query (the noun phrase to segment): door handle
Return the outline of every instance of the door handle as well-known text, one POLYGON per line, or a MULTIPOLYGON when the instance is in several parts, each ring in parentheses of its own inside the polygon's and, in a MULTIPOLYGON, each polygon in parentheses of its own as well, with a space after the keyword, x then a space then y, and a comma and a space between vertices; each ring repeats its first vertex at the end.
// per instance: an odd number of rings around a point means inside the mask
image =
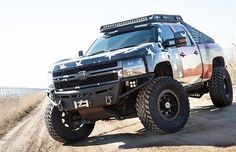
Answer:
POLYGON ((195 50, 194 53, 196 55, 198 55, 199 54, 197 50, 195 50))
POLYGON ((180 55, 182 57, 186 56, 184 52, 181 52, 180 55))

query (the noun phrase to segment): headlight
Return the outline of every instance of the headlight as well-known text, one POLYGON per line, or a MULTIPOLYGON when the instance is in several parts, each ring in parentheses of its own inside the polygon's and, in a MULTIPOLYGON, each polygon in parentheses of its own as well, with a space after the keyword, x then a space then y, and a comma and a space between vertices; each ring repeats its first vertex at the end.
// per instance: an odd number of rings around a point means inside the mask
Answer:
POLYGON ((139 58, 135 59, 123 61, 123 77, 127 77, 139 75, 145 74, 146 72, 144 61, 142 58, 139 58))
POLYGON ((48 71, 48 89, 54 89, 54 85, 53 81, 52 72, 50 71, 48 71))

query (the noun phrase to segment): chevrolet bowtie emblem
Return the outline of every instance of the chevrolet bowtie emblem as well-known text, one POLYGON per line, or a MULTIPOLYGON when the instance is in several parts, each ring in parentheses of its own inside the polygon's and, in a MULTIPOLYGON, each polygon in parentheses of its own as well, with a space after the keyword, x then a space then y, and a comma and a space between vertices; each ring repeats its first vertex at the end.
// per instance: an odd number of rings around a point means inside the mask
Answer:
POLYGON ((90 73, 85 71, 79 71, 76 75, 76 77, 80 80, 86 80, 90 75, 90 73))

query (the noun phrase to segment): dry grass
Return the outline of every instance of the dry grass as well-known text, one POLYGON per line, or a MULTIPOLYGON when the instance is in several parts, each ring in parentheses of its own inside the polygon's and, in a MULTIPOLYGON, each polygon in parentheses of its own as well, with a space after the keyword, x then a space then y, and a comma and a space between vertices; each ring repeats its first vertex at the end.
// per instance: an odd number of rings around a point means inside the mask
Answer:
POLYGON ((37 92, 39 93, 35 93, 22 96, 5 97, 1 97, 0 100, 0 137, 3 135, 11 128, 15 125, 15 123, 25 116, 39 104, 45 97, 44 93, 42 92, 37 92))

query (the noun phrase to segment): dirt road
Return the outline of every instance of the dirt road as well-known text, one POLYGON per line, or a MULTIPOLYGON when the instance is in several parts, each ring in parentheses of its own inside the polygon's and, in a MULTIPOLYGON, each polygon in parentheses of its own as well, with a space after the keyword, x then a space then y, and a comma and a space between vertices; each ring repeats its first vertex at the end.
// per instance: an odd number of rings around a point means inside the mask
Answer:
MULTIPOLYGON (((178 151, 176 152, 192 151, 196 152, 201 151, 236 151, 236 102, 235 98, 232 106, 224 108, 215 108, 211 103, 208 96, 204 96, 201 100, 195 99, 191 99, 191 114, 188 123, 184 129, 176 134, 166 135, 155 135, 146 133, 145 130, 137 118, 120 121, 101 121, 97 122, 95 129, 91 135, 87 140, 69 145, 63 145, 54 141, 54 140, 49 137, 46 130, 43 119, 43 113, 46 103, 45 101, 41 104, 6 134, 0 141, 0 151, 9 152, 14 152, 57 151, 85 151, 89 152, 112 151, 148 151, 146 150, 155 151, 178 151)), ((236 96, 236 89, 234 93, 236 96)))

